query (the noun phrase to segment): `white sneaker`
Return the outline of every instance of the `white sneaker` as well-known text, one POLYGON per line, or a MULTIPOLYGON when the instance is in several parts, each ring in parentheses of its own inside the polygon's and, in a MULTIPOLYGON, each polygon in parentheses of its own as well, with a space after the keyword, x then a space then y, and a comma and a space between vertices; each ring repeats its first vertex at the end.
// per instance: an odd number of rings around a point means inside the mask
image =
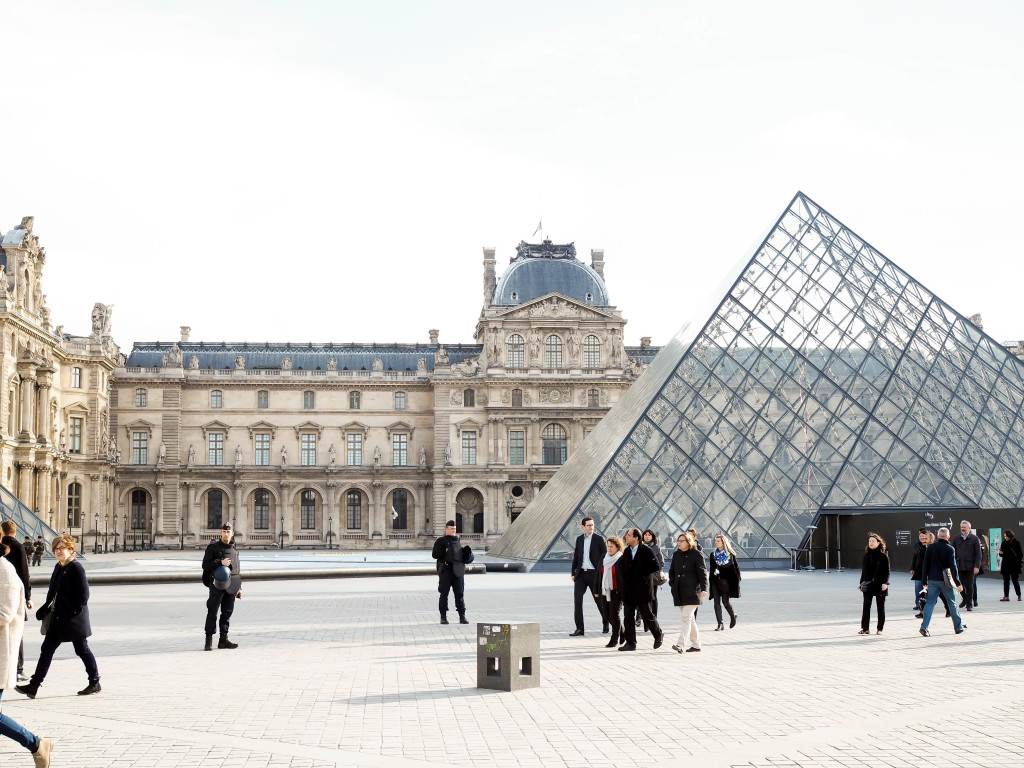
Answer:
POLYGON ((17 674, 17 684, 23 684, 29 682, 30 678, 21 673, 17 674))

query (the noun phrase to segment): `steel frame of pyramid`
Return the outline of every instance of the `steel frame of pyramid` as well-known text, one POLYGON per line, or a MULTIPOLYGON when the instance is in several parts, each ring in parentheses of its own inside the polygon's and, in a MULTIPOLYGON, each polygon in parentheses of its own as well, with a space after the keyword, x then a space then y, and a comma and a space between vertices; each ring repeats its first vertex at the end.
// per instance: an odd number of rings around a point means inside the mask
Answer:
POLYGON ((46 543, 45 558, 53 558, 49 548, 53 539, 57 534, 5 487, 0 486, 0 519, 13 521, 17 528, 17 536, 19 540, 27 536, 34 542, 37 536, 41 535, 46 543))
POLYGON ((687 323, 489 553, 535 563, 570 559, 582 516, 591 516, 606 536, 633 527, 654 529, 663 540, 691 527, 706 535, 725 533, 742 557, 788 561, 820 514, 868 510, 1018 508, 1024 499, 1024 364, 802 193, 798 193, 750 259, 743 261, 702 326, 687 323))

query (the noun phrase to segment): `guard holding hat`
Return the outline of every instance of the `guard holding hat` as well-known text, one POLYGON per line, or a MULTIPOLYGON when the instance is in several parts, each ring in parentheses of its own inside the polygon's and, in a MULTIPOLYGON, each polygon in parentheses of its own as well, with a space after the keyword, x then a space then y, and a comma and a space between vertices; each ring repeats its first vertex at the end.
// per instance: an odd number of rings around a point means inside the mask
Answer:
POLYGON ((209 588, 205 629, 206 637, 204 650, 213 651, 213 635, 218 624, 217 619, 218 607, 220 611, 219 627, 220 633, 218 649, 233 649, 238 647, 236 643, 231 642, 228 637, 230 618, 233 612, 235 599, 242 599, 239 556, 234 544, 232 524, 225 522, 222 527, 219 540, 212 540, 206 550, 203 560, 203 584, 209 588))

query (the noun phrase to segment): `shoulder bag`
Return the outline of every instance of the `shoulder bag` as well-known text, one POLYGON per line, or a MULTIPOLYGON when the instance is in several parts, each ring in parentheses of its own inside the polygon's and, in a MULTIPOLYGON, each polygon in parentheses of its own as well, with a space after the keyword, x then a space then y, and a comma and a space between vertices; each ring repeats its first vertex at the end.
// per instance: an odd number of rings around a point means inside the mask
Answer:
POLYGON ((952 575, 952 572, 950 568, 946 568, 942 570, 943 578, 943 582, 945 586, 952 589, 956 590, 956 583, 952 575))
POLYGON ((55 605, 57 596, 59 592, 59 588, 55 592, 53 600, 51 602, 44 606, 44 613, 41 618, 40 631, 43 636, 46 636, 52 627, 55 614, 55 605))

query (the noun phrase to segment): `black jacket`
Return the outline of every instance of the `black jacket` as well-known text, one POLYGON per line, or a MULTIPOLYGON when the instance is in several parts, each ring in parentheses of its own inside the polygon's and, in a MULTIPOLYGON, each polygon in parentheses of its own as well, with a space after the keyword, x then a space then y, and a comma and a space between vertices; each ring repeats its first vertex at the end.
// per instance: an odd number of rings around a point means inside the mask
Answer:
POLYGON ((648 545, 642 542, 638 544, 635 558, 630 547, 626 546, 622 557, 618 562, 616 575, 622 574, 622 591, 624 602, 632 604, 649 603, 655 599, 654 584, 650 575, 660 570, 656 557, 648 545))
POLYGON ((925 581, 943 581, 943 569, 951 569, 953 579, 956 585, 961 585, 958 573, 955 549, 946 539, 938 539, 926 548, 922 570, 922 574, 925 581))
POLYGON ((890 563, 888 555, 879 548, 869 549, 865 552, 862 564, 861 583, 871 582, 870 594, 881 595, 885 593, 882 589, 882 585, 888 584, 890 575, 890 563))
POLYGON ((438 537, 433 546, 432 556, 437 562, 437 571, 439 575, 446 568, 450 568, 455 577, 463 577, 465 573, 465 561, 464 548, 459 545, 459 536, 445 536, 438 537))
POLYGON ((708 575, 702 554, 697 550, 692 548, 685 551, 677 549, 673 555, 669 572, 669 584, 675 606, 692 605, 700 605, 700 593, 708 589, 708 575))
POLYGON ((1022 560, 1024 560, 1024 554, 1019 540, 1015 539, 1011 541, 1003 541, 999 550, 999 554, 1002 559, 1000 568, 1000 572, 1005 575, 1020 575, 1022 571, 1022 560))
MULTIPOLYGON (((592 538, 589 555, 591 565, 597 572, 601 571, 604 557, 607 553, 605 540, 599 534, 593 533, 592 538)), ((574 578, 583 568, 583 561, 584 542, 585 536, 582 534, 577 537, 575 545, 574 555, 571 568, 571 574, 574 578)))
POLYGON ((722 567, 716 562, 713 550, 708 559, 708 577, 711 597, 722 597, 718 584, 716 576, 726 579, 729 589, 728 598, 739 598, 741 577, 738 562, 736 556, 732 555, 728 564, 722 567))
POLYGON ((31 591, 29 567, 29 561, 23 544, 19 542, 13 537, 5 536, 0 541, 0 543, 7 545, 9 549, 8 553, 5 557, 13 566, 24 586, 25 596, 26 601, 30 600, 31 596, 31 591))
POLYGON ((983 557, 981 541, 977 535, 970 533, 966 538, 958 533, 951 542, 955 549, 958 568, 965 571, 983 567, 983 557))
POLYGON ((45 602, 38 608, 36 616, 41 620, 47 612, 47 607, 56 596, 53 619, 48 636, 54 636, 61 642, 69 642, 91 636, 91 627, 88 608, 89 589, 84 568, 77 560, 71 560, 66 565, 56 564, 52 574, 45 602))
POLYGON ((224 544, 219 538, 211 541, 205 552, 202 565, 203 575, 203 584, 211 588, 213 584, 213 573, 220 565, 225 556, 231 559, 230 571, 231 575, 230 583, 224 591, 230 594, 236 594, 241 587, 240 564, 238 553, 234 545, 234 538, 230 544, 224 544))
POLYGON ((912 552, 912 558, 910 568, 910 576, 912 580, 922 580, 922 574, 924 558, 926 546, 918 540, 914 544, 912 552))

